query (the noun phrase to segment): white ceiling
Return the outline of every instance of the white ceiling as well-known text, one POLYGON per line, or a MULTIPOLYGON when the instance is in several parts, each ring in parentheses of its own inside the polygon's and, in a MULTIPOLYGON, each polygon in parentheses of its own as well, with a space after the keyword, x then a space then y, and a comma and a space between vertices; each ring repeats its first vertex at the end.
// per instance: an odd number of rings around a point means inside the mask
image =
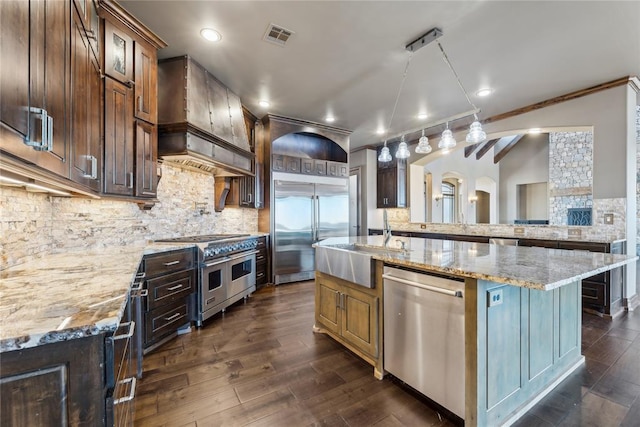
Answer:
MULTIPOLYGON (((445 34, 439 39, 472 100, 481 110, 480 119, 628 75, 640 75, 640 1, 254 1, 184 1, 120 0, 122 5, 169 44, 158 53, 160 58, 189 54, 241 97, 243 104, 258 117, 271 113, 323 123, 327 113, 336 116, 335 126, 352 130, 351 149, 380 142, 382 138, 375 133, 379 127, 387 128, 409 54, 403 47, 433 27, 440 27, 445 34), (270 22, 295 32, 284 48, 261 40, 270 22), (222 42, 213 44, 202 39, 198 33, 202 27, 213 27, 222 34, 222 42), (495 90, 490 97, 478 98, 474 93, 485 85, 495 90), (260 99, 268 99, 272 105, 266 110, 258 105, 260 99)), ((394 134, 470 110, 469 105, 444 61, 436 44, 432 43, 414 53, 389 134, 394 134), (426 111, 430 117, 422 121, 417 118, 418 111, 426 111)), ((459 125, 471 120, 465 119, 454 124, 459 125)))

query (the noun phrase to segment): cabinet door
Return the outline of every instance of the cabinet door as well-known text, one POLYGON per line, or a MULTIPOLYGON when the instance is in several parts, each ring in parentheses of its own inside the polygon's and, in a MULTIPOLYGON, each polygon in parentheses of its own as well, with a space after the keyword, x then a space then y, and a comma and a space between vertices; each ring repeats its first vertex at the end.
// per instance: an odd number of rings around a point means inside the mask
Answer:
POLYGON ((328 330, 337 334, 340 333, 341 324, 340 326, 341 312, 340 307, 341 295, 335 284, 327 280, 321 279, 316 279, 316 322, 320 324, 328 330))
POLYGON ((97 10, 97 7, 94 0, 74 0, 75 7, 81 19, 85 34, 91 47, 92 53, 97 61, 100 56, 99 50, 100 22, 97 10))
POLYGON ((74 13, 74 23, 72 27, 72 55, 71 59, 72 79, 72 101, 71 132, 73 143, 70 148, 70 178, 74 181, 98 191, 99 180, 100 140, 100 87, 101 81, 100 70, 97 63, 95 62, 78 15, 74 13))
POLYGON ((52 0, 33 1, 27 2, 1 1, 2 36, 0 43, 0 50, 2 61, 2 121, 22 138, 5 138, 4 131, 1 145, 2 149, 52 172, 65 177, 69 177, 68 154, 69 72, 68 68, 70 40, 70 3, 52 0))
POLYGON ((227 92, 227 88, 220 83, 219 81, 209 74, 207 74, 207 80, 209 99, 209 109, 211 117, 212 127, 213 134, 224 141, 229 143, 233 143, 231 120, 227 92))
POLYGON ((140 42, 135 42, 135 57, 134 61, 135 75, 135 116, 140 119, 153 124, 157 124, 157 55, 156 50, 140 42))
POLYGON ((128 195, 133 195, 134 181, 133 169, 134 153, 134 142, 132 90, 125 85, 109 78, 105 78, 105 145, 104 168, 104 192, 109 194, 128 195))
POLYGON ((343 338, 364 352, 374 357, 378 355, 377 331, 378 307, 378 298, 348 287, 343 288, 342 302, 343 314, 342 312, 341 326, 343 338))
POLYGON ((396 191, 397 168, 390 168, 386 169, 379 169, 377 173, 377 208, 387 208, 396 207, 396 199, 397 195, 396 191))
POLYGON ((114 25, 111 21, 105 20, 104 59, 104 70, 105 74, 121 82, 129 84, 134 82, 133 53, 134 46, 132 38, 124 31, 114 25))
POLYGON ((136 121, 136 186, 135 190, 136 196, 143 197, 155 197, 157 193, 156 189, 157 181, 157 131, 156 126, 140 121, 136 121))
POLYGON ((17 134, 17 138, 9 144, 10 139, 3 134, 0 140, 0 148, 7 151, 16 153, 20 150, 24 151, 23 157, 30 154, 35 157, 37 152, 23 144, 23 140, 29 136, 29 66, 29 2, 23 1, 0 1, 0 58, 11 58, 9 66, 8 61, 0 63, 0 120, 3 124, 3 128, 17 134))
POLYGON ((229 108, 231 119, 231 123, 233 135, 233 143, 238 147, 247 151, 250 151, 250 147, 240 98, 234 93, 227 89, 229 108))

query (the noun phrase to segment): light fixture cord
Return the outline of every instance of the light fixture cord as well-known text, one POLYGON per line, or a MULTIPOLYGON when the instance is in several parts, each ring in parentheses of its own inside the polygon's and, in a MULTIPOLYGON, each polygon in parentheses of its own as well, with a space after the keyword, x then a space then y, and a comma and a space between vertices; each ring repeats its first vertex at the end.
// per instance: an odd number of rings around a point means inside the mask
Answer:
MULTIPOLYGON (((452 65, 445 51, 439 41, 440 40, 435 40, 440 49, 444 60, 454 75, 456 79, 458 84, 463 92, 468 102, 475 111, 477 108, 470 99, 458 75, 452 65)), ((475 112, 474 115, 477 121, 477 115, 475 112)))
POLYGON ((413 54, 413 52, 411 52, 407 61, 404 72, 402 80, 399 88, 398 91, 395 102, 390 119, 389 124, 385 133, 385 134, 389 134, 388 133, 391 128, 391 126, 397 107, 401 93, 403 87, 405 82, 410 64, 413 54))

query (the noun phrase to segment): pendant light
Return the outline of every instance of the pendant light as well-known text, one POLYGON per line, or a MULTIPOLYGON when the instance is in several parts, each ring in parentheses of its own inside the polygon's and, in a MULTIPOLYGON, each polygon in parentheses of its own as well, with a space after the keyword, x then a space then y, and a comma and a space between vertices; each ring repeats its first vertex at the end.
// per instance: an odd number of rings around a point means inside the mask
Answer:
MULTIPOLYGON (((466 137, 466 143, 479 143, 486 140, 486 133, 483 131, 482 126, 478 119, 477 114, 474 114, 474 121, 470 126, 470 130, 466 137)), ((468 102, 473 109, 477 109, 476 107, 470 99, 467 92, 462 84, 460 79, 450 61, 439 40, 435 40, 440 49, 444 60, 454 75, 459 86, 468 102)), ((447 125, 447 129, 444 131, 440 144, 454 144, 450 148, 455 147, 456 142, 452 135, 451 131, 448 128, 448 123, 447 125), (442 142, 446 137, 446 143, 442 142)))
POLYGON ((452 131, 449 129, 448 122, 446 124, 446 128, 443 132, 440 140, 438 146, 441 149, 450 149, 456 146, 457 142, 454 137, 452 131))
POLYGON ((405 141, 405 136, 403 135, 402 134, 401 141, 395 154, 396 158, 401 159, 405 159, 409 157, 410 157, 410 152, 408 149, 407 143, 405 141))
MULTIPOLYGON (((413 54, 412 51, 406 63, 400 86, 397 93, 394 106, 391 114, 387 131, 390 129, 393 121, 402 89, 406 80, 407 74, 413 54)), ((410 154, 403 134, 401 142, 396 153, 396 157, 402 159, 409 158, 410 154)), ((387 142, 385 139, 384 145, 378 157, 378 162, 390 162, 392 159, 390 152, 387 146, 387 142)))
POLYGON ((382 148, 378 157, 378 161, 383 163, 390 162, 392 159, 389 148, 387 146, 387 142, 385 139, 383 148, 382 148))
POLYGON ((425 129, 422 129, 422 135, 419 139, 418 144, 415 149, 415 152, 421 154, 429 154, 432 150, 432 148, 429 143, 428 137, 425 136, 425 129))

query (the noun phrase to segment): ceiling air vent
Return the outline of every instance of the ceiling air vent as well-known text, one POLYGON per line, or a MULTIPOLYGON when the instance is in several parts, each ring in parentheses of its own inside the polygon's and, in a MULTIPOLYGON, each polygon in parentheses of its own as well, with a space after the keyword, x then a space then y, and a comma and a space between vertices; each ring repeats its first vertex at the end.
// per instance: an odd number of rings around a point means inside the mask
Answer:
POLYGON ((275 24, 271 23, 267 28, 263 40, 280 46, 284 46, 288 40, 294 33, 293 31, 284 28, 275 24))

